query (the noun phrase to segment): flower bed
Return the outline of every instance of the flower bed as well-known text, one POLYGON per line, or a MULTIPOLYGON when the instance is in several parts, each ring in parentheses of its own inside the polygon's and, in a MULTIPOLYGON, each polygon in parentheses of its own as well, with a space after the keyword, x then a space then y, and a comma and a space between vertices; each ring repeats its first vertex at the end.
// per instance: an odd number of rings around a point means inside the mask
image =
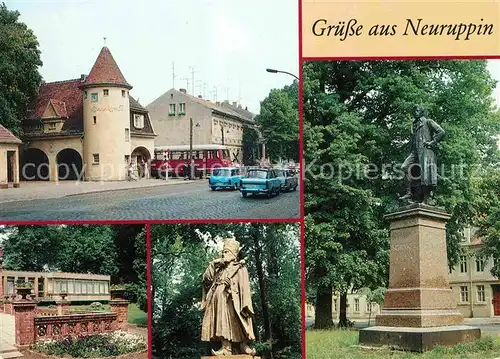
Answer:
POLYGON ((108 357, 140 352, 146 349, 146 340, 140 336, 125 332, 117 331, 118 332, 75 337, 67 337, 57 340, 46 340, 38 342, 32 348, 35 352, 62 357, 69 355, 76 358, 93 358, 108 357))

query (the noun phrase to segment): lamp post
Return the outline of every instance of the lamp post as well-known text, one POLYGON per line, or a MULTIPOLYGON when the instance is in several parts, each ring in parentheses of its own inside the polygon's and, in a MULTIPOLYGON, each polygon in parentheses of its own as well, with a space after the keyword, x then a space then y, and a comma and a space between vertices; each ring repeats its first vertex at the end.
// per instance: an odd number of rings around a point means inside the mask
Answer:
MULTIPOLYGON (((190 169, 190 179, 194 179, 195 175, 194 161, 193 154, 193 120, 194 119, 190 118, 190 132, 189 149, 190 169)), ((195 127, 200 127, 200 123, 196 123, 195 127)))
POLYGON ((295 75, 289 72, 273 69, 267 68, 266 71, 270 73, 282 73, 287 74, 293 77, 299 81, 299 78, 295 75))

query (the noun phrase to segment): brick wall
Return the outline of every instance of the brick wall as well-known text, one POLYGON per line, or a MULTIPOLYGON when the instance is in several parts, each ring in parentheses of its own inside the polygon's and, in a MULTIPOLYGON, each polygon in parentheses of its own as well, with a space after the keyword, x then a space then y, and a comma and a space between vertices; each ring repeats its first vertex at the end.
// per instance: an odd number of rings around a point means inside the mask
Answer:
POLYGON ((126 300, 112 300, 109 302, 110 308, 111 306, 111 311, 117 315, 117 319, 115 325, 115 330, 127 330, 128 324, 128 301, 126 300))
POLYGON ((15 331, 16 345, 21 347, 29 345, 34 342, 34 322, 36 311, 36 303, 31 301, 17 301, 11 304, 14 310, 15 322, 15 331))

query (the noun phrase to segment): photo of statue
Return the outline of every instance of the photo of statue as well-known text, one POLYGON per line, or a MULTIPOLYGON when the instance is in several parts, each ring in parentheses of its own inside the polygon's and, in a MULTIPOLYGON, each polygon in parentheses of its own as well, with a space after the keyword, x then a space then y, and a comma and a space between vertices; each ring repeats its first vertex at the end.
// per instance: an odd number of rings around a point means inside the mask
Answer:
POLYGON ((401 168, 405 175, 405 181, 406 193, 399 199, 409 202, 426 202, 432 199, 434 191, 437 186, 437 163, 435 149, 438 143, 444 135, 444 130, 434 121, 426 117, 426 110, 421 105, 416 105, 413 112, 414 118, 412 128, 412 136, 410 140, 410 153, 402 164, 401 168))
POLYGON ((249 347, 248 342, 255 340, 252 319, 254 312, 252 304, 248 272, 245 265, 245 261, 238 259, 241 244, 233 239, 225 239, 221 257, 213 260, 203 274, 203 307, 205 311, 203 320, 201 337, 202 341, 220 341, 222 345, 219 351, 212 350, 212 354, 216 356, 227 355, 233 355, 233 345, 242 354, 255 355, 255 350, 249 347))

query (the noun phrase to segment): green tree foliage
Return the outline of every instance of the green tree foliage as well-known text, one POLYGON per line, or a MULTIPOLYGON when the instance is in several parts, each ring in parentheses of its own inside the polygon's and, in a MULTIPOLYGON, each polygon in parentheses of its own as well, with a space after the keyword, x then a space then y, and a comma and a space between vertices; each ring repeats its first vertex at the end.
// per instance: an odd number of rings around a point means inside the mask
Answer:
POLYGON ((493 258, 494 265, 491 269, 491 274, 500 279, 500 169, 496 168, 492 168, 491 170, 486 172, 483 177, 479 180, 478 187, 479 193, 481 194, 478 198, 478 214, 476 224, 478 228, 477 235, 482 238, 484 245, 482 253, 486 258, 493 258))
POLYGON ((351 288, 387 286, 388 234, 383 215, 398 208, 398 197, 404 189, 399 167, 408 153, 408 140, 411 133, 411 109, 414 104, 424 104, 429 110, 429 116, 445 128, 446 136, 437 152, 441 176, 435 200, 452 215, 447 227, 448 257, 451 265, 457 262, 460 251, 459 231, 465 225, 472 223, 475 216, 475 169, 499 161, 494 135, 499 133, 500 120, 498 112, 493 106, 492 92, 495 84, 487 70, 487 61, 347 61, 313 62, 304 64, 304 132, 306 171, 305 177, 306 241, 306 256, 308 291, 316 301, 316 326, 331 327, 331 293, 335 291, 341 293, 341 324, 346 324, 346 292, 351 288))
POLYGON ((259 127, 263 137, 266 142, 266 157, 270 157, 272 160, 287 159, 298 160, 299 131, 298 116, 298 82, 294 81, 292 85, 286 86, 282 89, 273 89, 265 99, 261 101, 260 114, 256 116, 255 121, 259 127))
POLYGON ((20 15, 18 11, 9 11, 4 2, 0 6, 0 120, 0 124, 11 130, 14 134, 19 134, 20 130, 20 120, 24 118, 29 107, 36 98, 42 78, 38 71, 38 67, 42 66, 42 62, 40 58, 39 44, 33 32, 23 23, 18 21, 20 15))
POLYGON ((257 130, 252 126, 244 125, 243 130, 242 140, 243 144, 243 164, 246 165, 251 166, 256 164, 259 159, 260 161, 261 155, 259 137, 257 130))
POLYGON ((210 260, 220 255, 220 239, 230 236, 235 236, 242 246, 241 255, 246 258, 253 292, 253 301, 255 313, 254 324, 257 340, 256 346, 260 352, 275 358, 300 358, 300 280, 298 226, 280 223, 267 226, 260 224, 213 224, 211 225, 174 225, 152 226, 152 238, 156 238, 152 247, 154 300, 153 319, 153 357, 186 358, 196 358, 207 353, 207 344, 200 341, 203 312, 200 308, 201 292, 201 276, 210 260))
POLYGON ((7 226, 0 232, 4 237, 2 244, 4 265, 6 269, 15 270, 46 271, 60 271, 64 272, 106 274, 111 275, 111 284, 127 284, 129 289, 129 299, 137 303, 142 311, 146 311, 147 307, 146 284, 146 238, 144 225, 63 225, 21 226, 7 226))

